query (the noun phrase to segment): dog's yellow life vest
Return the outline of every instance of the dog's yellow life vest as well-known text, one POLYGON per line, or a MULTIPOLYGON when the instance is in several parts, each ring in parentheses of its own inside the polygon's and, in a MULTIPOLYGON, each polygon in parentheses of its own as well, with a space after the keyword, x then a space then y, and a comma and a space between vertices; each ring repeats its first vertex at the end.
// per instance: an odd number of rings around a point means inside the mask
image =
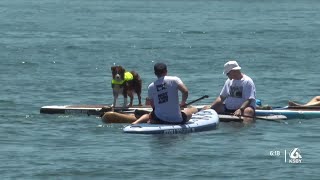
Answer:
POLYGON ((125 72, 124 76, 124 80, 120 81, 115 81, 117 80, 112 79, 112 84, 121 85, 125 82, 128 81, 133 80, 133 76, 131 72, 125 72))

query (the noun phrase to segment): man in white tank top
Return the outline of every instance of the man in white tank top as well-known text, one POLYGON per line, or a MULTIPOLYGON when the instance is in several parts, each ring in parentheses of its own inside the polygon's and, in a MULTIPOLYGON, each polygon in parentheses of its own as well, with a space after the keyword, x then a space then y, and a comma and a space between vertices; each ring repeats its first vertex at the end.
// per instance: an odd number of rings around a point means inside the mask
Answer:
POLYGON ((193 112, 187 108, 181 111, 180 107, 185 107, 188 96, 188 89, 184 84, 179 77, 173 76, 167 76, 167 68, 166 64, 162 63, 156 63, 154 66, 154 72, 158 79, 152 83, 148 87, 148 97, 150 101, 151 105, 154 111, 148 115, 145 115, 141 117, 136 121, 132 124, 136 124, 148 121, 150 119, 149 123, 160 124, 183 124, 187 122, 191 117, 193 112), (181 92, 182 96, 181 102, 179 104, 179 91, 181 92))
POLYGON ((210 106, 204 108, 210 108, 215 109, 217 113, 222 114, 228 113, 233 114, 237 116, 243 116, 243 122, 246 123, 251 122, 255 120, 254 115, 255 117, 256 101, 256 90, 255 85, 251 78, 244 74, 240 72, 241 68, 236 61, 228 61, 224 66, 224 73, 228 78, 225 83, 219 95, 214 102, 210 106))

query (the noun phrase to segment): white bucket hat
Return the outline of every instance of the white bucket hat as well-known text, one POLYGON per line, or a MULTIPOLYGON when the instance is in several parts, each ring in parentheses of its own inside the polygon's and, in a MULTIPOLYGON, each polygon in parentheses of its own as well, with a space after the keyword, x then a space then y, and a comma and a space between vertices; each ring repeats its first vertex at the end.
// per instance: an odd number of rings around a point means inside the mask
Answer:
POLYGON ((232 70, 240 70, 241 68, 236 61, 228 61, 224 66, 224 70, 223 74, 225 74, 225 75, 231 71, 232 70))

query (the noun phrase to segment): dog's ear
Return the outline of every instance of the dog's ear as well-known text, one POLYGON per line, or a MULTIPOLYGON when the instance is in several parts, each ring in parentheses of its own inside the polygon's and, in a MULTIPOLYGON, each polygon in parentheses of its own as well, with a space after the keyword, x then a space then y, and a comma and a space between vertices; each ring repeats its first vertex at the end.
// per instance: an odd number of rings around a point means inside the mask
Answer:
POLYGON ((114 66, 112 66, 111 69, 111 71, 114 71, 116 67, 114 66))
POLYGON ((124 74, 126 71, 122 66, 121 68, 121 72, 124 74))

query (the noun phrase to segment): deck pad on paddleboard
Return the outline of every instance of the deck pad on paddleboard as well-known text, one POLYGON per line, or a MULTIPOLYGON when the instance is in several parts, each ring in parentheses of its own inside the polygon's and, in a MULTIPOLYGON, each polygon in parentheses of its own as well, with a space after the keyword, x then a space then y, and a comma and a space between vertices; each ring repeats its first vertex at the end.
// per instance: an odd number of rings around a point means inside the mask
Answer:
POLYGON ((192 117, 186 124, 178 125, 155 124, 151 124, 145 123, 133 125, 126 126, 123 130, 125 133, 146 134, 173 134, 188 133, 204 131, 212 130, 217 128, 219 123, 219 119, 218 115, 214 110, 210 109, 206 110, 204 110, 196 113, 192 117))

